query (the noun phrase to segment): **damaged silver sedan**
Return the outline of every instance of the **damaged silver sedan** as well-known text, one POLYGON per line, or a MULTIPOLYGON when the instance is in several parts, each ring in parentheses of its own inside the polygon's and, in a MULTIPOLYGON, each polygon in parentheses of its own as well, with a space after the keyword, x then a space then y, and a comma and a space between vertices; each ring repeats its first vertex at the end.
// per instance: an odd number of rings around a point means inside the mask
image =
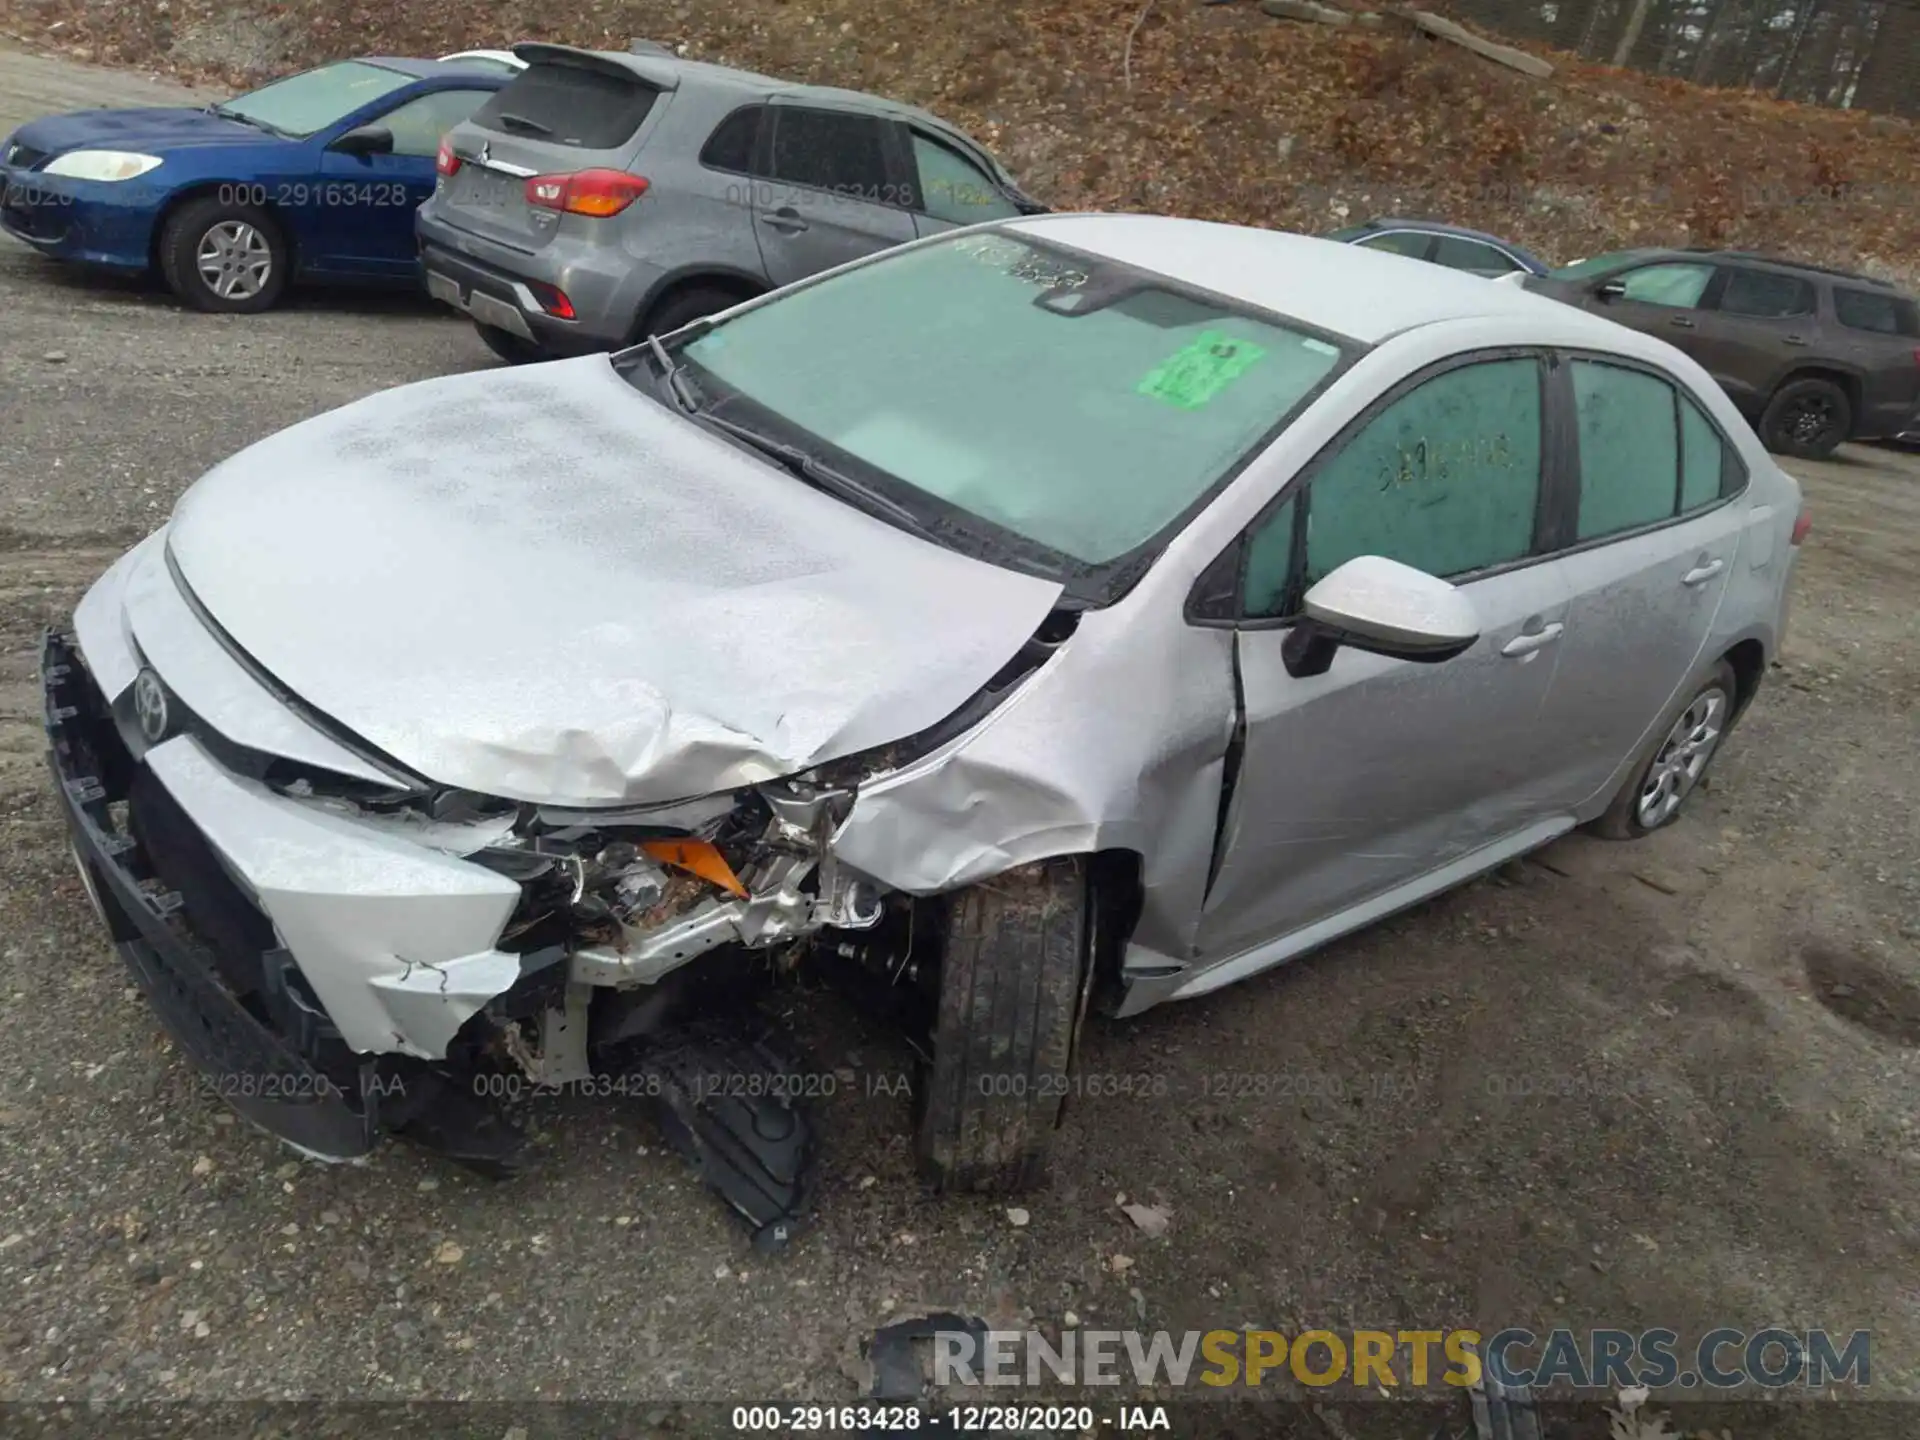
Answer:
POLYGON ((1158 217, 1050 215, 973 228, 847 266, 625 352, 411 384, 298 424, 221 464, 91 590, 43 656, 53 762, 88 892, 169 1029, 245 1115, 313 1155, 352 1159, 395 1130, 484 1168, 511 1170, 519 1138, 480 1075, 560 1085, 641 1074, 768 1221, 791 1211, 805 1138, 697 1094, 702 1066, 781 1068, 764 1044, 717 1052, 698 1026, 738 995, 794 970, 831 979, 898 1020, 922 1059, 914 1117, 925 1174, 944 1188, 1015 1189, 1037 1182, 1086 1015, 1129 1015, 1249 976, 1584 825, 1626 839, 1670 823, 1755 691, 1780 638, 1800 497, 1704 371, 1669 346, 1521 291, 1324 241, 1158 217))

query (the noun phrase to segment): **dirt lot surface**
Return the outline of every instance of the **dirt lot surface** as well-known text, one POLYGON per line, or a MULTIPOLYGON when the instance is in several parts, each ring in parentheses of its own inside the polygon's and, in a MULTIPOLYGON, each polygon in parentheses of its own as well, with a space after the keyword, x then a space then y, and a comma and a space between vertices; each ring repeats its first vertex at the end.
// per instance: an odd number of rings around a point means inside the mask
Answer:
MULTIPOLYGON (((1007 1320, 1158 1328, 1512 1325, 1871 1328, 1878 1393, 1919 1396, 1920 1131, 1920 462, 1852 447, 1836 463, 1800 466, 1813 514, 1784 661, 1683 822, 1639 846, 1570 839, 1525 863, 1245 986, 1091 1032, 1083 1060, 1090 1075, 1145 1076, 1165 1094, 1076 1100, 1059 1148, 1056 1181, 1017 1227, 998 1203, 926 1200, 911 1179, 902 1050, 824 997, 798 1007, 818 1061, 841 1070, 816 1226, 787 1258, 762 1260, 624 1101, 566 1103, 542 1112, 547 1162, 527 1179, 492 1187, 394 1145, 357 1170, 296 1163, 201 1092, 106 946, 74 874, 43 768, 32 644, 207 466, 288 423, 384 387, 491 362, 465 325, 410 300, 310 299, 258 319, 195 316, 138 287, 91 284, 5 241, 0 248, 0 1243, 0 1397, 855 1398, 842 1362, 885 1316, 927 1302, 1007 1320), (1115 1207, 1116 1194, 1172 1208, 1171 1229, 1150 1240, 1115 1207)), ((0 55, 0 125, 76 103, 146 101, 156 87, 61 63, 0 55)))

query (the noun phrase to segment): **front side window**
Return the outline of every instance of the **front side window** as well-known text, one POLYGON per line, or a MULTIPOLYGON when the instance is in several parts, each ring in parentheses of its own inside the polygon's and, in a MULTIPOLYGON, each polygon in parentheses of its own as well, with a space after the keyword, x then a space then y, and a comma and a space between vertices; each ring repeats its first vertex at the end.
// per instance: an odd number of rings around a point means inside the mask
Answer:
POLYGON ((1626 272, 1618 278, 1625 288, 1624 299, 1665 307, 1686 308, 1697 306, 1713 274, 1712 266, 1680 263, 1646 266, 1626 272))
POLYGON ((932 218, 962 226, 1019 216, 1021 210, 1006 198, 999 185, 975 165, 948 146, 916 132, 911 137, 924 213, 932 218))
POLYGON ((388 129, 393 137, 393 154, 420 157, 435 157, 442 137, 471 116, 488 97, 489 92, 470 90, 444 90, 420 96, 399 106, 377 122, 388 129))
POLYGON ((1242 595, 1244 615, 1281 616, 1311 586, 1349 560, 1367 555, 1393 559, 1441 578, 1459 577, 1526 558, 1533 548, 1543 468, 1541 365, 1531 357, 1473 362, 1438 374, 1387 405, 1310 474, 1304 492, 1305 566, 1296 584, 1277 583, 1288 556, 1297 500, 1291 500, 1249 534, 1242 595))
POLYGON ((1575 282, 1596 278, 1618 269, 1644 251, 1605 252, 1549 271, 1548 278, 1559 281, 1575 282))
POLYGON ((1492 276, 1508 273, 1521 267, 1499 249, 1485 243, 1454 236, 1441 236, 1433 256, 1434 262, 1446 267, 1492 276))
POLYGON ((776 110, 772 162, 773 178, 789 183, 877 201, 892 193, 887 181, 881 122, 868 116, 796 106, 781 106, 776 110))
POLYGON ((1810 314, 1814 307, 1815 294, 1813 286, 1806 280, 1778 273, 1735 268, 1728 270, 1726 284, 1718 303, 1718 309, 1725 313, 1756 318, 1788 318, 1810 314))
POLYGON ((860 474, 903 505, 938 517, 982 553, 1006 552, 1005 534, 1050 554, 1044 566, 1070 580, 1138 549, 1170 529, 1225 483, 1247 457, 1298 412, 1354 346, 1140 270, 1003 232, 985 232, 904 250, 753 307, 684 344, 679 353, 715 415, 744 420, 860 474))
POLYGON ((413 83, 413 77, 396 70, 359 61, 346 61, 291 76, 216 106, 214 112, 251 123, 290 138, 304 138, 318 133, 359 109, 413 83))

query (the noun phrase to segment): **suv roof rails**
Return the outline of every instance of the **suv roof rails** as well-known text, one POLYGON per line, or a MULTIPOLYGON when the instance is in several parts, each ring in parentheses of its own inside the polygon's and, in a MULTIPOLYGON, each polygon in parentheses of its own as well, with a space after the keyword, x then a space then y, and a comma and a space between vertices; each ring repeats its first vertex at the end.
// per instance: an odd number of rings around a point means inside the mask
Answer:
POLYGON ((1724 249, 1706 246, 1681 247, 1684 253, 1715 255, 1728 259, 1749 261, 1786 269, 1824 275, 1886 289, 1897 289, 1892 283, 1860 272, 1779 257, 1751 251, 1724 249))

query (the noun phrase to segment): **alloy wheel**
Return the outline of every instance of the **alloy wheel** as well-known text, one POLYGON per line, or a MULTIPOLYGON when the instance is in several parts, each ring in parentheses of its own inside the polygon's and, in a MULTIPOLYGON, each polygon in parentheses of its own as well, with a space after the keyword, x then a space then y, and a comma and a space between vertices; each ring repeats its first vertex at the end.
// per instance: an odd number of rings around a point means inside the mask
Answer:
POLYGON ((1724 732, 1728 703, 1726 694, 1716 687, 1701 691, 1673 725, 1649 769, 1637 803, 1637 820, 1648 831, 1666 822, 1677 811, 1704 772, 1724 732))

